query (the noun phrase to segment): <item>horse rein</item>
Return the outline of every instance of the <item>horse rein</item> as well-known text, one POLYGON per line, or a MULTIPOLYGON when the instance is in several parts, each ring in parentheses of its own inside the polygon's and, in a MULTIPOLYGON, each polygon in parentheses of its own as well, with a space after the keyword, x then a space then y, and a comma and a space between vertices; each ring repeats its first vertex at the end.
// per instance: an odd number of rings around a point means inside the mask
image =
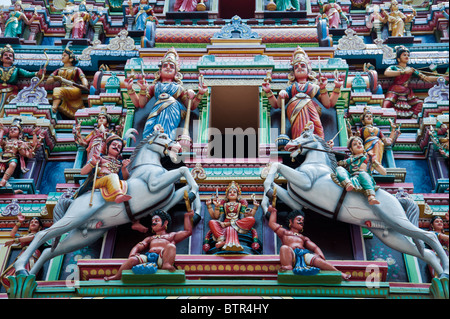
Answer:
POLYGON ((323 149, 314 148, 306 146, 305 145, 309 144, 315 141, 311 140, 303 144, 298 144, 298 148, 300 148, 300 150, 305 149, 316 151, 324 152, 329 153, 331 153, 344 156, 344 157, 348 157, 349 156, 345 153, 340 152, 331 150, 327 150, 323 149))

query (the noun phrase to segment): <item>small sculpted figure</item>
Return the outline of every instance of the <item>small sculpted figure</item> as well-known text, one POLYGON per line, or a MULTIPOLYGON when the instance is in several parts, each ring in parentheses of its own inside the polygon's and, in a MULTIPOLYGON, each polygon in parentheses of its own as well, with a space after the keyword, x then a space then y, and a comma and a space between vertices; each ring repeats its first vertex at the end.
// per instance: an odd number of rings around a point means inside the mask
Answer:
MULTIPOLYGON (((247 208, 248 205, 246 200, 240 200, 241 190, 239 185, 233 181, 229 185, 226 191, 225 200, 220 200, 216 197, 214 201, 215 208, 213 210, 210 199, 206 201, 209 214, 213 219, 209 221, 209 227, 216 240, 216 248, 229 251, 241 251, 244 249, 239 242, 238 233, 249 233, 256 222, 254 217, 259 206, 260 206, 258 202, 254 200, 252 209, 248 211, 247 208)), ((259 244, 255 241, 252 245, 252 248, 256 250, 259 248, 259 244)))
POLYGON ((413 13, 406 15, 400 11, 397 0, 392 0, 389 14, 384 8, 381 8, 383 15, 378 14, 380 13, 375 13, 378 17, 381 22, 389 24, 389 29, 391 32, 391 36, 400 37, 404 36, 405 30, 405 24, 412 21, 416 15, 415 9, 412 9, 413 13))
POLYGON ((366 152, 372 152, 377 160, 381 163, 383 158, 384 150, 385 145, 389 146, 393 143, 395 139, 400 133, 397 129, 397 125, 391 122, 391 132, 389 137, 386 137, 379 128, 373 125, 373 115, 369 108, 365 108, 363 113, 360 118, 361 122, 363 126, 359 131, 359 136, 363 139, 364 143, 364 148, 366 152))
POLYGON ((11 46, 8 43, 5 47, 0 50, 0 91, 1 95, 0 104, 0 117, 4 117, 4 105, 13 99, 18 93, 18 88, 17 83, 21 77, 29 78, 41 75, 41 71, 37 72, 30 72, 21 68, 19 68, 13 65, 15 61, 15 53, 11 46))
POLYGON ((321 111, 321 105, 327 108, 335 106, 340 94, 340 89, 343 83, 343 77, 335 75, 334 89, 330 96, 326 90, 327 79, 319 74, 319 82, 318 84, 312 73, 310 60, 304 50, 298 47, 294 53, 291 63, 292 70, 289 76, 289 86, 285 90, 281 90, 276 98, 271 90, 269 81, 266 81, 261 85, 272 107, 278 109, 286 99, 286 114, 291 124, 291 139, 294 139, 301 135, 308 122, 313 122, 314 126, 314 133, 324 139, 324 130, 320 119, 321 111), (314 98, 321 102, 320 106, 314 98))
MULTIPOLYGON (((396 52, 396 57, 398 64, 387 68, 384 74, 387 77, 394 77, 393 84, 389 87, 382 105, 383 108, 395 108, 398 118, 417 118, 423 107, 423 102, 417 97, 409 86, 409 83, 413 74, 420 77, 424 82, 437 82, 439 76, 431 75, 427 75, 407 65, 410 57, 410 51, 404 46, 398 46, 395 48, 396 52)), ((448 74, 446 78, 448 81, 448 74)))
MULTIPOLYGON (((17 216, 18 221, 13 228, 10 233, 10 237, 15 238, 7 241, 4 244, 5 247, 16 245, 20 245, 22 250, 20 254, 27 248, 30 243, 34 238, 35 234, 41 230, 43 226, 41 221, 38 217, 34 217, 29 221, 28 234, 21 236, 20 237, 17 233, 22 225, 25 221, 25 216, 20 213, 17 216)), ((4 270, 0 277, 0 281, 7 291, 9 289, 10 285, 8 278, 10 276, 14 276, 15 272, 14 263, 10 263, 12 264, 4 270)), ((36 261, 41 255, 41 250, 36 250, 25 267, 29 270, 36 261)))
POLYGON ((440 216, 433 216, 433 217, 430 222, 430 229, 437 237, 447 255, 449 254, 449 235, 445 234, 444 227, 444 221, 442 217, 440 216))
POLYGON ((150 274, 155 272, 159 269, 167 270, 172 272, 176 270, 174 266, 176 255, 176 244, 189 237, 192 233, 192 226, 191 219, 194 213, 192 210, 184 214, 184 230, 176 232, 167 232, 167 229, 170 228, 171 218, 169 214, 162 210, 157 210, 151 214, 152 218, 152 223, 151 228, 154 235, 147 237, 141 242, 134 246, 130 253, 127 261, 123 263, 115 275, 103 278, 105 281, 114 280, 121 280, 123 270, 132 269, 134 273, 150 274))
POLYGON ((145 107, 152 97, 156 97, 156 101, 151 110, 144 128, 143 137, 144 138, 153 132, 155 125, 160 124, 171 139, 175 138, 174 134, 176 129, 180 126, 182 112, 191 100, 191 110, 194 110, 198 105, 207 89, 205 85, 199 84, 198 93, 196 96, 193 90, 187 90, 183 88, 182 77, 179 67, 178 58, 178 54, 174 48, 170 48, 160 62, 160 68, 155 75, 155 79, 151 85, 147 85, 146 81, 142 79, 137 82, 140 89, 138 94, 132 89, 133 81, 129 81, 128 86, 128 93, 134 105, 141 108, 145 107))
MULTIPOLYGON (((324 254, 318 246, 307 237, 302 234, 304 229, 304 213, 299 210, 295 210, 288 215, 289 229, 285 229, 281 225, 277 223, 277 211, 273 206, 269 206, 268 210, 270 214, 268 226, 275 232, 282 242, 280 249, 280 262, 281 264, 280 271, 292 271, 297 275, 316 275, 320 270, 339 271, 335 267, 326 260, 324 254)), ((341 277, 346 281, 352 276, 341 272, 341 277)))
POLYGON ((70 20, 73 26, 71 32, 71 37, 74 39, 82 39, 86 37, 88 25, 95 25, 99 19, 99 17, 92 17, 91 13, 88 12, 86 8, 86 2, 83 0, 78 7, 78 11, 76 11, 70 16, 70 20))
POLYGON ((176 0, 175 4, 174 5, 174 11, 185 12, 189 12, 198 11, 197 7, 199 3, 203 3, 205 1, 197 0, 176 0))
POLYGON ((83 137, 81 134, 81 126, 78 122, 74 128, 73 133, 75 137, 75 142, 79 145, 86 147, 87 155, 87 160, 91 159, 94 154, 99 155, 102 153, 106 155, 106 140, 109 134, 113 132, 111 128, 111 118, 107 111, 106 107, 103 107, 97 117, 97 124, 93 131, 90 132, 87 136, 83 137))
POLYGON ((74 119, 74 114, 79 109, 84 108, 82 96, 82 90, 88 90, 88 81, 82 70, 78 67, 76 67, 77 61, 76 57, 72 50, 71 51, 67 46, 62 55, 61 60, 63 62, 64 66, 54 71, 48 78, 46 82, 47 85, 51 85, 56 81, 61 83, 61 86, 53 88, 53 99, 52 112, 59 112, 70 119, 74 119))
POLYGON ((34 158, 36 149, 41 145, 42 135, 38 133, 40 130, 37 126, 33 131, 33 138, 31 142, 26 141, 23 136, 23 132, 21 124, 21 119, 13 119, 13 122, 9 128, 6 136, 4 136, 4 129, 3 124, 0 124, 0 146, 2 149, 2 153, 0 159, 0 170, 3 174, 3 178, 0 182, 0 187, 5 187, 9 179, 10 179, 19 163, 23 173, 27 172, 24 157, 34 158))
POLYGON ((299 0, 275 0, 276 8, 277 11, 295 11, 300 10, 300 5, 299 0))
POLYGON ((337 0, 329 0, 328 3, 323 4, 322 1, 319 0, 318 3, 321 12, 324 18, 328 19, 328 24, 329 28, 340 28, 341 26, 341 19, 345 20, 348 25, 348 19, 346 15, 343 11, 341 7, 336 1, 337 0))
POLYGON ((24 23, 29 26, 37 17, 37 15, 35 12, 29 20, 23 12, 22 2, 19 0, 14 3, 14 10, 9 13, 9 17, 5 23, 5 18, 2 14, 0 17, 1 21, 5 26, 3 37, 21 37, 23 30, 22 28, 24 23))
POLYGON ((375 198, 375 187, 376 185, 371 174, 372 168, 379 172, 379 173, 386 176, 386 170, 378 161, 372 153, 365 153, 363 141, 360 137, 354 136, 348 140, 348 148, 351 152, 351 156, 345 160, 339 161, 336 171, 336 175, 340 185, 348 191, 354 190, 364 192, 368 199, 370 205, 373 205, 381 203, 375 198))
POLYGON ((435 146, 436 148, 443 157, 448 159, 449 157, 449 131, 446 124, 442 123, 439 120, 436 124, 436 130, 434 130, 433 126, 430 125, 429 128, 428 133, 430 137, 430 139, 435 146))
POLYGON ((134 17, 134 21, 133 30, 137 30, 144 31, 146 27, 147 22, 150 21, 157 23, 159 22, 154 14, 153 6, 149 5, 148 0, 140 0, 139 5, 133 8, 132 0, 128 0, 128 5, 130 9, 130 15, 134 17))

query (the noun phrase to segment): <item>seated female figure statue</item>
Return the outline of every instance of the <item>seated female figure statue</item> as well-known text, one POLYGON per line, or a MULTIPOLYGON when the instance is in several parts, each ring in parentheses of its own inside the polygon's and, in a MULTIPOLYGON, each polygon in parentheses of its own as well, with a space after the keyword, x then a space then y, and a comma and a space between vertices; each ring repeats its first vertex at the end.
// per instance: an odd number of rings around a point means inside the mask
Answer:
MULTIPOLYGON (((247 211, 247 201, 239 199, 241 194, 241 190, 238 184, 233 181, 229 185, 226 191, 225 200, 220 201, 217 197, 214 201, 215 208, 213 210, 210 199, 206 202, 209 213, 213 219, 209 221, 209 226, 212 233, 216 240, 216 248, 229 251, 240 251, 245 250, 239 242, 238 233, 242 234, 250 232, 255 222, 255 218, 254 217, 259 206, 258 202, 254 201, 252 210, 247 211)), ((255 241, 251 247, 255 250, 259 248, 259 244, 255 241)))

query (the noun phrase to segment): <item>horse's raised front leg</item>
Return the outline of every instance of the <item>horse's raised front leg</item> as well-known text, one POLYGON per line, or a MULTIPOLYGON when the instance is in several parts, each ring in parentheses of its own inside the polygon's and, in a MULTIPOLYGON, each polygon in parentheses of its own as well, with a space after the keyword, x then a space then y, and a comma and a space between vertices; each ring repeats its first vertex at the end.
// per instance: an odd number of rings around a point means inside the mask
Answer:
POLYGON ((416 257, 421 259, 431 266, 439 275, 445 273, 435 253, 429 249, 424 249, 424 255, 422 256, 416 246, 404 235, 396 231, 391 230, 386 234, 385 229, 375 228, 369 228, 383 243, 392 248, 400 252, 408 254, 416 257))
MULTIPOLYGON (((193 208, 195 213, 200 217, 201 205, 199 193, 199 189, 198 185, 187 167, 181 167, 178 169, 172 170, 155 176, 151 176, 149 182, 149 189, 150 193, 155 193, 164 188, 172 185, 183 177, 186 179, 187 185, 189 188, 188 190, 194 194, 195 196, 193 208)), ((184 192, 180 195, 184 195, 184 192)), ((181 197, 179 200, 183 199, 181 197)))
MULTIPOLYGON (((301 209, 302 206, 293 199, 284 189, 280 189, 274 182, 276 175, 280 174, 285 177, 288 181, 288 183, 295 185, 304 190, 308 190, 312 187, 312 183, 313 177, 308 175, 306 172, 296 170, 289 167, 280 163, 275 162, 271 164, 269 171, 266 178, 264 182, 264 194, 267 195, 269 191, 274 189, 275 186, 279 192, 280 199, 282 199, 287 205, 293 209, 301 209), (282 192, 285 191, 286 193, 282 192)), ((266 213, 269 203, 269 198, 266 196, 263 197, 262 207, 266 213)))
POLYGON ((414 225, 404 216, 401 219, 390 211, 380 209, 377 205, 372 208, 382 220, 384 222, 391 228, 400 233, 409 237, 421 240, 428 244, 436 253, 441 261, 443 270, 438 274, 441 275, 444 273, 448 276, 449 272, 449 260, 442 246, 435 235, 431 232, 421 229, 414 225))
POLYGON ((16 270, 16 274, 22 273, 27 274, 25 267, 29 259, 34 252, 42 245, 47 241, 62 235, 71 229, 72 229, 72 219, 67 218, 63 218, 60 220, 51 227, 38 232, 35 236, 33 240, 24 252, 25 253, 21 254, 15 263, 14 266, 16 270))
POLYGON ((37 274, 38 272, 47 261, 53 258, 67 253, 72 252, 90 245, 100 238, 108 230, 102 229, 90 229, 86 234, 80 229, 74 229, 69 232, 53 251, 49 248, 45 249, 29 273, 33 274, 37 274))

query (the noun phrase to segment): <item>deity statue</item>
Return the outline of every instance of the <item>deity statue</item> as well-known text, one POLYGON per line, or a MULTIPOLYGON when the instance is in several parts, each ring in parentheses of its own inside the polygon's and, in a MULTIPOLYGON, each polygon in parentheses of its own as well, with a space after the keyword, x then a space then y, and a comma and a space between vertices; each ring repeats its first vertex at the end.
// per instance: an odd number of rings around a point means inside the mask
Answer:
POLYGON ((357 136, 352 136, 348 142, 348 148, 351 152, 351 156, 347 159, 339 161, 336 170, 336 177, 340 186, 344 187, 346 191, 354 191, 363 192, 367 197, 370 205, 373 205, 381 203, 376 199, 375 193, 376 189, 376 184, 371 174, 373 168, 382 175, 386 175, 386 170, 379 162, 371 152, 366 153, 364 147, 363 140, 357 136))
MULTIPOLYGON (((17 259, 23 252, 28 246, 34 238, 35 234, 40 231, 43 227, 41 220, 37 217, 30 218, 28 229, 28 234, 21 236, 20 237, 17 233, 19 229, 25 221, 25 216, 20 213, 17 216, 18 222, 14 226, 10 233, 10 237, 14 238, 13 240, 9 240, 5 242, 4 246, 7 247, 15 245, 19 245, 22 250, 20 254, 15 258, 17 259)), ((8 279, 9 276, 14 276, 15 274, 14 261, 10 266, 6 268, 0 277, 0 281, 7 291, 11 287, 8 279)), ((28 271, 41 255, 41 250, 38 249, 33 253, 26 266, 28 271)))
POLYGON ((391 36, 400 37, 404 36, 405 30, 405 23, 408 23, 412 21, 416 15, 415 9, 412 9, 413 13, 406 15, 400 11, 397 0, 392 0, 389 14, 384 8, 381 8, 383 15, 380 15, 377 11, 375 13, 380 21, 384 23, 389 23, 389 29, 391 32, 391 36))
POLYGON ((39 132, 40 130, 37 126, 33 131, 33 137, 31 142, 26 141, 23 136, 23 132, 21 124, 21 119, 17 118, 13 120, 13 121, 8 130, 7 136, 4 136, 4 126, 0 122, 0 145, 2 152, 0 159, 0 170, 3 174, 3 178, 0 182, 0 187, 5 187, 8 181, 15 171, 16 168, 20 161, 21 170, 24 174, 27 170, 24 157, 33 158, 36 150, 41 144, 43 137, 39 132))
POLYGON ((400 132, 397 128, 396 124, 390 121, 391 127, 391 132, 389 137, 386 137, 379 128, 373 125, 373 114, 367 106, 360 117, 361 122, 363 126, 359 131, 359 135, 364 142, 364 148, 365 152, 372 152, 375 158, 381 163, 383 158, 384 150, 384 146, 387 145, 387 146, 392 145, 396 138, 399 136, 400 132))
POLYGON ((52 111, 61 113, 61 114, 70 119, 74 119, 74 115, 77 110, 85 107, 84 106, 82 96, 82 90, 88 90, 88 81, 82 70, 75 66, 78 62, 73 51, 66 47, 62 55, 61 61, 63 62, 64 66, 54 71, 47 79, 46 84, 50 85, 57 81, 61 83, 61 86, 53 88, 53 100, 52 111))
POLYGON ((269 10, 286 11, 296 11, 300 10, 300 4, 299 0, 273 0, 276 2, 271 1, 267 6, 269 10))
MULTIPOLYGON (((417 118, 420 112, 422 111, 423 103, 419 98, 415 96, 413 91, 408 85, 413 74, 420 77, 424 82, 437 82, 439 76, 431 75, 427 75, 411 67, 407 66, 410 56, 410 51, 404 46, 395 46, 396 53, 397 65, 388 67, 385 72, 384 75, 388 77, 394 77, 394 83, 389 87, 382 105, 383 108, 395 108, 398 118, 417 118)), ((446 78, 448 81, 448 74, 446 78)))
POLYGON ((429 126, 428 134, 429 134, 431 141, 435 146, 436 148, 443 157, 448 159, 449 157, 449 131, 446 124, 442 123, 439 120, 436 124, 436 127, 437 131, 435 131, 433 127, 429 126))
POLYGON ((329 0, 328 3, 323 4, 322 1, 319 0, 318 3, 322 16, 327 19, 329 28, 337 28, 341 27, 341 19, 345 20, 347 25, 349 23, 348 19, 346 15, 343 11, 341 7, 336 1, 337 0, 329 0))
POLYGON ((445 234, 444 227, 444 221, 442 217, 440 216, 433 216, 430 222, 430 231, 432 231, 437 237, 447 255, 449 254, 449 235, 445 234))
POLYGON ((138 95, 133 88, 133 81, 129 81, 128 86, 128 94, 135 106, 141 108, 145 107, 152 97, 157 98, 149 114, 144 128, 143 137, 144 138, 153 132, 155 125, 160 124, 171 139, 174 139, 175 129, 180 126, 182 111, 187 107, 193 110, 197 107, 207 89, 206 85, 199 83, 197 96, 192 90, 183 89, 182 76, 179 70, 178 55, 175 49, 171 47, 160 62, 160 69, 155 74, 155 79, 151 85, 147 85, 145 79, 141 79, 137 83, 140 88, 138 95))
POLYGON ((313 122, 314 126, 315 134, 324 139, 324 130, 320 119, 321 111, 321 105, 316 102, 315 98, 320 101, 324 107, 329 108, 335 106, 340 94, 340 89, 343 83, 343 78, 335 74, 334 89, 330 96, 326 89, 327 79, 319 74, 319 84, 316 80, 311 68, 311 64, 308 56, 302 48, 298 47, 294 53, 291 62, 292 70, 289 76, 288 89, 279 91, 278 98, 275 98, 268 81, 266 81, 261 85, 270 103, 273 108, 277 109, 284 106, 285 100, 288 100, 286 108, 286 113, 291 124, 291 138, 294 139, 301 135, 308 122, 313 122))
POLYGON ((29 20, 23 12, 22 2, 19 0, 14 3, 14 10, 10 12, 9 16, 10 17, 6 20, 2 13, 0 17, 1 22, 4 23, 5 27, 3 37, 18 37, 22 35, 23 30, 22 28, 24 23, 29 26, 37 17, 37 15, 35 12, 29 20))
MULTIPOLYGON (((253 208, 250 210, 247 209, 248 204, 246 200, 240 199, 241 193, 240 185, 234 182, 231 182, 226 190, 225 196, 225 200, 219 200, 217 195, 213 202, 215 207, 213 210, 210 199, 206 201, 209 213, 212 219, 209 222, 209 226, 216 242, 216 248, 228 251, 240 251, 244 250, 239 241, 238 234, 244 234, 250 232, 255 223, 255 215, 257 210, 260 205, 255 199, 253 202, 253 208)), ((256 251, 259 247, 259 243, 255 241, 252 244, 252 248, 256 251)))
POLYGON ((280 249, 280 261, 281 265, 280 272, 291 271, 297 275, 315 275, 321 270, 336 271, 340 272, 342 279, 347 280, 351 277, 351 275, 343 273, 338 270, 326 260, 322 250, 313 242, 307 237, 302 234, 304 230, 304 223, 305 217, 303 212, 299 210, 292 211, 287 217, 289 224, 289 230, 277 223, 277 211, 273 206, 269 206, 268 210, 270 214, 268 225, 275 232, 282 242, 280 249))
POLYGON ((149 5, 148 0, 140 0, 139 5, 133 8, 132 0, 128 0, 128 5, 130 9, 130 15, 134 17, 134 25, 133 30, 137 30, 144 31, 146 27, 147 22, 150 21, 157 23, 159 22, 154 14, 153 6, 149 5))
POLYGON ((5 47, 0 50, 0 90, 1 94, 0 107, 0 117, 4 117, 4 105, 9 103, 18 93, 18 88, 17 84, 20 77, 24 77, 29 78, 36 76, 40 76, 40 72, 30 72, 21 68, 19 68, 13 65, 15 60, 15 55, 14 51, 8 43, 5 47))
MULTIPOLYGON (((107 111, 106 107, 103 107, 97 117, 97 122, 94 130, 90 132, 87 136, 83 137, 81 134, 81 126, 78 122, 74 128, 73 133, 75 137, 75 141, 78 145, 86 147, 87 155, 87 160, 91 159, 93 155, 106 154, 106 140, 109 134, 113 132, 111 118, 107 111)), ((118 135, 121 134, 118 132, 114 132, 118 135)))
POLYGON ((91 14, 87 11, 86 7, 86 3, 84 0, 78 5, 78 10, 72 13, 68 18, 72 26, 71 33, 71 37, 75 39, 82 39, 86 37, 87 31, 87 26, 89 23, 92 27, 99 19, 99 17, 93 18, 91 14))
POLYGON ((203 11, 198 9, 199 4, 202 4, 205 6, 203 3, 205 2, 201 0, 176 0, 175 4, 174 5, 174 11, 184 12, 203 11))
POLYGON ((172 272, 176 270, 174 266, 176 255, 176 244, 191 236, 192 232, 192 224, 191 219, 195 213, 192 211, 186 212, 184 216, 184 230, 176 232, 166 232, 171 224, 171 218, 169 214, 162 210, 157 210, 151 214, 152 218, 152 223, 151 228, 154 235, 147 237, 132 248, 130 252, 128 260, 123 263, 116 274, 104 278, 105 281, 116 280, 121 280, 123 270, 131 269, 134 273, 141 274, 150 274, 155 273, 158 269, 163 269, 172 272))

